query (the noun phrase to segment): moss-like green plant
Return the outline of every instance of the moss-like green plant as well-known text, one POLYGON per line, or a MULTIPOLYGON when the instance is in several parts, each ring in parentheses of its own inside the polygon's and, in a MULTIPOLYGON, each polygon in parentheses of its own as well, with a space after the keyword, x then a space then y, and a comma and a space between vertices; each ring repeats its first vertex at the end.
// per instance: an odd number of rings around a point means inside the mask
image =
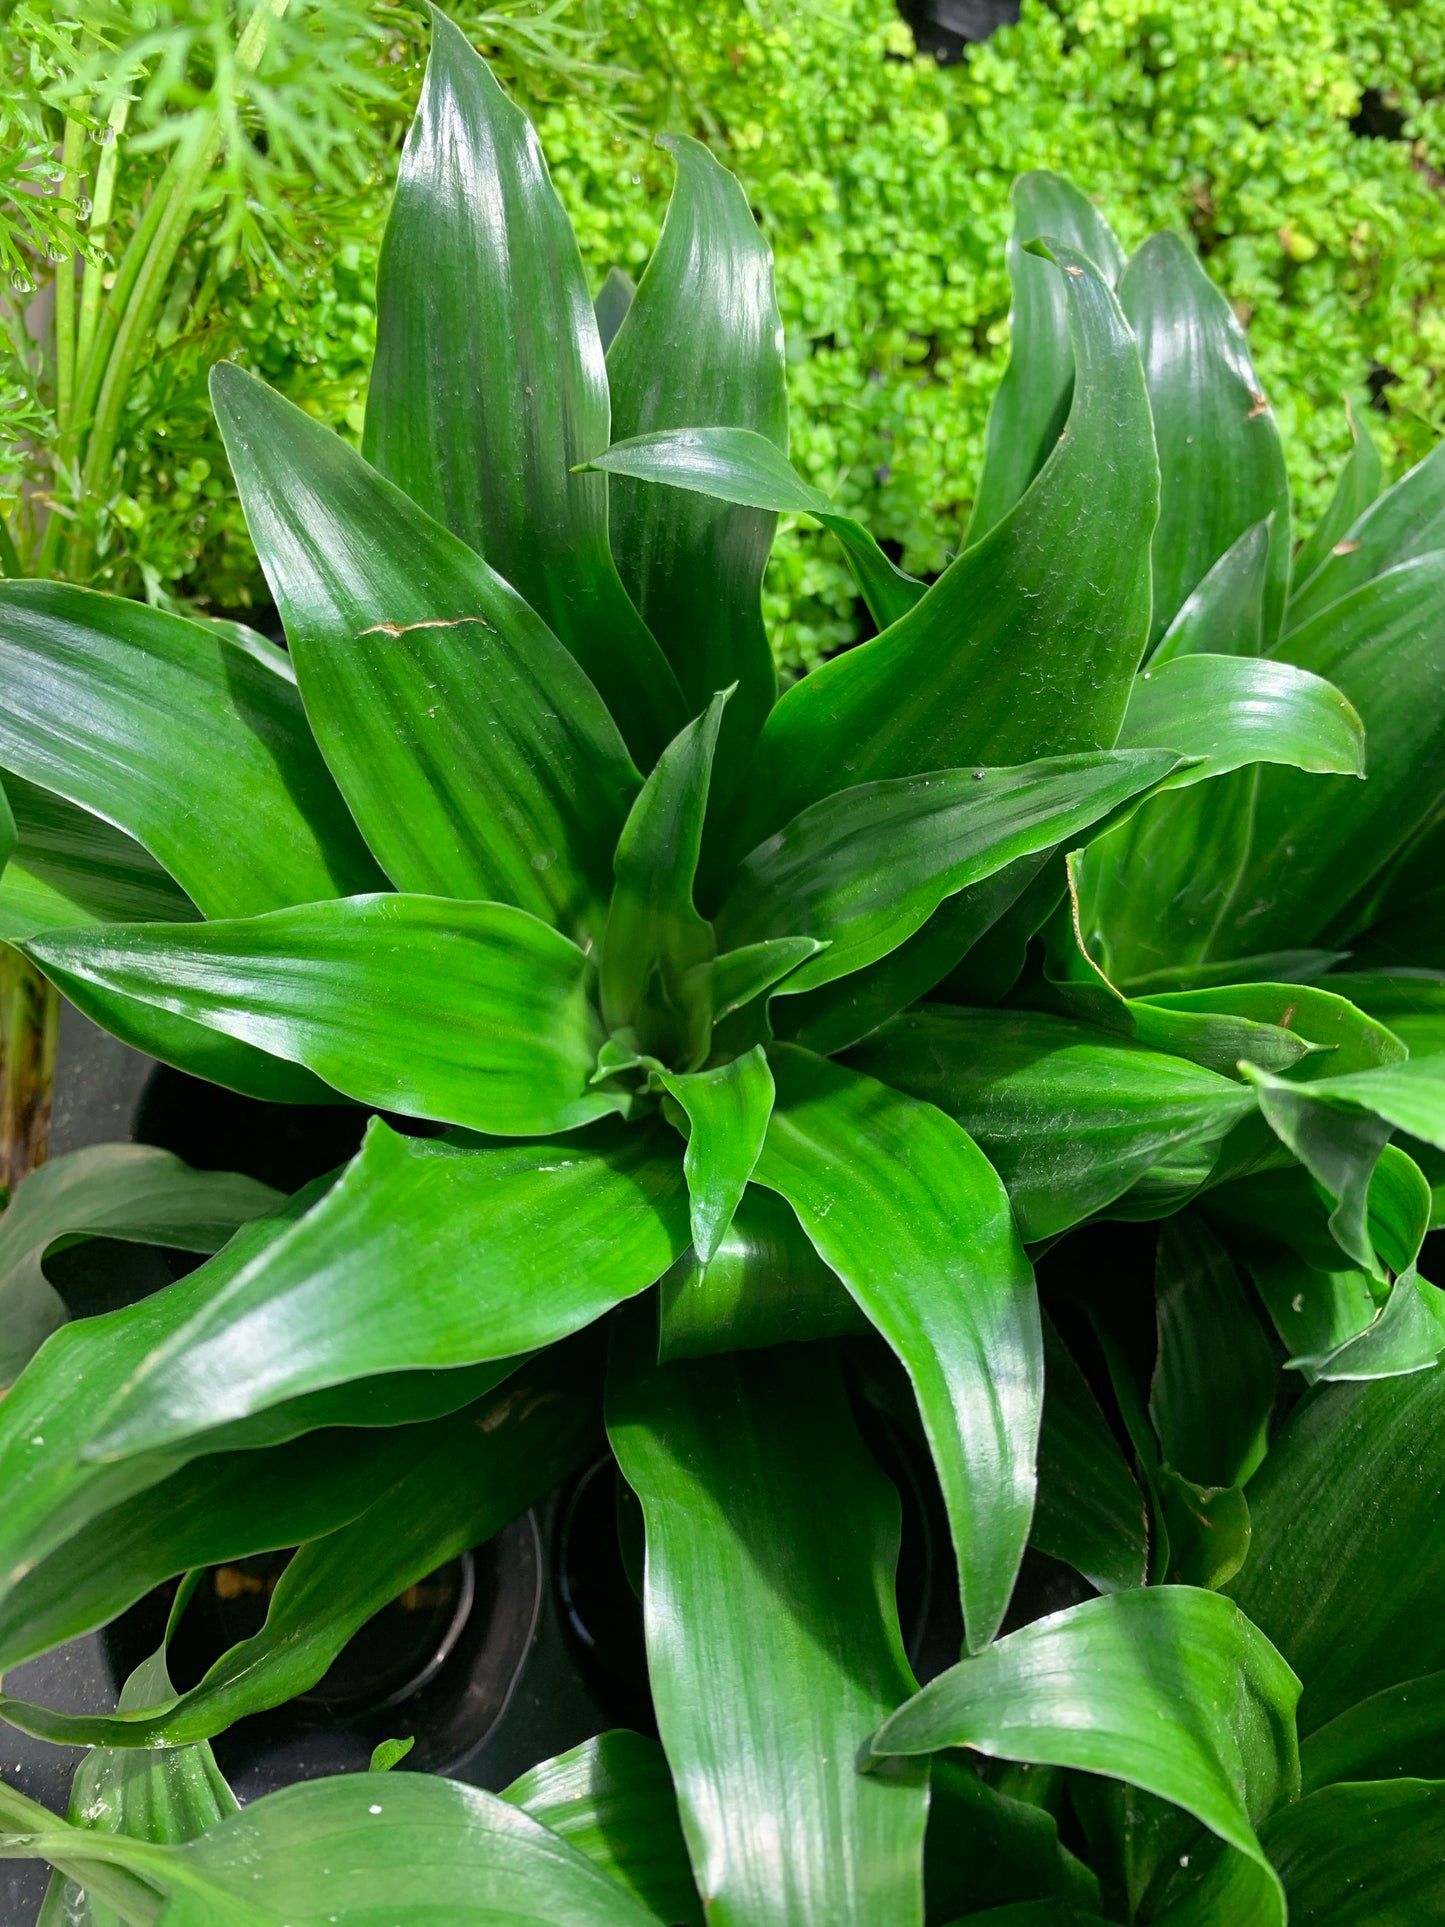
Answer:
MULTIPOLYGON (((99 1626, 169 1577, 262 1547, 298 1544, 258 1632, 177 1693, 158 1654, 108 1716, 0 1697, 0 1717, 40 1738, 95 1745, 68 1825, 3 1789, 4 1851, 52 1861, 58 1907, 104 1906, 125 1923, 436 1921, 905 1927, 1019 1903, 1011 1920, 1350 1921, 1381 1880, 1426 1918, 1441 1900, 1445 1298, 1418 1270, 1445 1130, 1445 973, 1410 968, 1436 939, 1418 890, 1445 802, 1444 452, 1383 493, 1372 445, 1359 441, 1323 523, 1296 549, 1280 435, 1235 315, 1176 236, 1125 252, 1089 200, 1043 171, 1015 185, 1013 361, 995 400, 968 546, 931 586, 891 564, 866 528, 790 463, 783 337, 767 245, 734 176, 684 136, 664 231, 634 293, 612 285, 598 315, 535 133, 455 27, 440 17, 382 251, 378 343, 360 452, 234 365, 212 377, 220 428, 289 646, 49 580, 0 583, 0 761, 8 807, 0 928, 82 1011, 152 1055, 251 1096, 381 1110, 354 1161, 269 1211, 251 1188, 160 1173, 177 1217, 241 1225, 209 1264, 127 1309, 53 1330, 0 1403, 0 1668, 99 1626), (643 1615, 658 1745, 621 1733, 539 1766, 499 1797, 421 1774, 339 1776, 228 1812, 208 1738, 315 1685, 359 1625, 442 1562, 495 1533, 601 1448, 602 1431, 644 1517, 643 1615), (809 516, 836 545, 881 633, 779 694, 759 598, 775 515, 809 516), (921 1686, 910 1671, 895 1592, 900 1506, 858 1418, 884 1408, 938 1496, 965 1656, 921 1686), (1051 1560, 1064 1609, 1036 1611, 1024 1558, 1051 1560)), ((3 1295, 14 1335, 56 1316, 44 1251, 106 1217, 60 1210, 24 1186, 3 1295)))

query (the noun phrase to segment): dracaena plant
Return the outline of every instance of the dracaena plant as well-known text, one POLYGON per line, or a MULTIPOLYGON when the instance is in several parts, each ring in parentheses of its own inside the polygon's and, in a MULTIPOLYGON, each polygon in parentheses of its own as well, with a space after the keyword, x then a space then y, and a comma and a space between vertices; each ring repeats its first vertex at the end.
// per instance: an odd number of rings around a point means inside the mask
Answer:
POLYGON ((257 1098, 378 1110, 351 1164, 285 1202, 152 1169, 165 1211, 122 1210, 126 1172, 98 1165, 111 1208, 42 1173, 20 1192, 4 1290, 20 1356, 54 1325, 0 1407, 0 1666, 98 1626, 174 1575, 267 1548, 297 1546, 259 1632, 178 1693, 157 1653, 107 1716, 0 1698, 0 1716, 39 1737, 92 1745, 67 1825, 3 1789, 4 1852, 49 1858, 62 1904, 131 1922, 510 1921, 908 1927, 1014 1906, 1000 1921, 1340 1922, 1387 1877, 1419 1912, 1438 1898, 1445 1756, 1445 1562, 1433 1521, 1445 1469, 1441 1296, 1417 1271, 1445 1127, 1445 991, 1409 921, 1445 783, 1437 456, 1383 495, 1362 438, 1326 523, 1295 557, 1278 438, 1231 312, 1180 242, 1157 236, 1130 261, 1076 190, 1037 174, 1016 189, 1014 343, 966 549, 932 586, 910 579, 789 467, 781 342, 767 249, 735 180, 688 139, 659 246, 632 300, 613 282, 598 321, 533 131, 441 18, 381 260, 378 350, 361 453, 232 366, 215 371, 217 417, 290 648, 43 580, 0 586, 0 764, 13 821, 2 928, 85 1013, 153 1056, 257 1098), (306 1690, 378 1607, 524 1510, 598 1449, 602 1428, 645 1517, 644 1617, 657 1743, 611 1733, 493 1795, 424 1775, 340 1777, 231 1810, 206 1743, 233 1721, 306 1690), (812 514, 838 539, 881 633, 777 697, 758 594, 775 514, 812 514), (965 1658, 916 1690, 895 1602, 899 1503, 858 1422, 881 1406, 933 1469, 961 1600, 965 1658), (179 1283, 105 1317, 67 1323, 42 1267, 56 1241, 116 1225, 224 1249, 179 1283), (1078 1603, 1002 1626, 1030 1545, 1078 1603))

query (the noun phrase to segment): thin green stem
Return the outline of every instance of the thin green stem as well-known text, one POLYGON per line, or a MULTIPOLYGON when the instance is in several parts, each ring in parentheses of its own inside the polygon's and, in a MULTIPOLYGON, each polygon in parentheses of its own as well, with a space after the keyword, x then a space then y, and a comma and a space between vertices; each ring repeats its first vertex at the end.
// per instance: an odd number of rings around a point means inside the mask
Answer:
MULTIPOLYGON (((98 388, 81 476, 82 498, 92 498, 108 481, 119 436, 121 416, 137 366, 150 345, 150 336, 172 269, 224 134, 219 103, 211 112, 209 124, 172 163, 164 175, 143 226, 134 239, 117 276, 115 308, 121 315, 98 388), (145 254, 138 260, 131 285, 123 289, 122 281, 145 231, 145 254)), ((234 62, 239 71, 253 72, 263 56, 271 22, 285 13, 289 0, 259 0, 238 40, 234 62)), ((89 571, 93 545, 84 526, 73 531, 67 554, 67 574, 77 580, 89 571)))
MULTIPOLYGON (((56 419, 61 438, 69 432, 74 392, 76 361, 76 281, 73 256, 68 255, 55 267, 56 419)), ((77 119, 67 118, 63 134, 61 197, 74 207, 77 202, 86 135, 85 125, 77 119)))
POLYGON ((93 350, 97 322, 104 286, 104 239, 111 221, 121 142, 130 106, 129 97, 122 97, 113 104, 108 120, 109 137, 96 172, 93 203, 88 228, 91 251, 82 276, 76 351, 77 370, 82 376, 93 350))
POLYGON ((0 576, 14 578, 24 576, 24 567, 4 516, 0 513, 0 576))

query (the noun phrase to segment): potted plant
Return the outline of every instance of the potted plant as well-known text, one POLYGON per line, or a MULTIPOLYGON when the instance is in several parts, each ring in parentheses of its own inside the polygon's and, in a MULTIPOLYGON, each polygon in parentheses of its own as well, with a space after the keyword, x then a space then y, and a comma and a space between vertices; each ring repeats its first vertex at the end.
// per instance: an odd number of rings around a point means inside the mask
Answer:
POLYGON ((267 1546, 296 1546, 261 1629, 178 1694, 159 1650, 108 1717, 0 1698, 3 1719, 41 1738, 92 1745, 68 1824, 6 1788, 4 1852, 48 1859, 63 1903, 128 1921, 912 1922, 1346 1919, 1361 1884, 1386 1878, 1427 1912, 1439 1882, 1439 1544, 1441 1295, 1417 1273, 1445 1122, 1439 978, 1401 964, 1442 798, 1436 455, 1386 493, 1361 440, 1325 525, 1294 557, 1280 443, 1233 316, 1181 243, 1157 236, 1128 263, 1090 203, 1050 175, 1016 189, 1014 362, 995 406, 969 546, 934 585, 913 581, 792 469, 770 256, 735 180, 685 138, 662 239, 607 352, 534 131, 440 16, 381 261, 378 346, 361 454, 234 366, 215 371, 217 417, 290 649, 50 581, 0 584, 0 762, 16 828, 0 911, 45 976, 116 1036, 231 1090, 298 1104, 341 1096, 375 1112, 355 1160, 245 1223, 208 1264, 128 1308, 53 1331, 0 1402, 0 1665, 102 1624, 164 1579, 267 1546), (656 1742, 609 1733, 494 1795, 421 1773, 312 1780, 230 1813, 208 1738, 316 1683, 359 1625, 452 1554, 483 1541, 596 1451, 601 1428, 643 1515, 642 1595, 656 1742), (812 514, 838 539, 881 633, 777 697, 758 597, 774 514, 812 514), (898 1494, 859 1428, 873 1409, 923 1444, 951 1539, 966 1655, 918 1689, 897 1617, 898 1494), (1028 1546, 1072 1576, 1072 1603, 1037 1617, 1015 1584, 1028 1546))

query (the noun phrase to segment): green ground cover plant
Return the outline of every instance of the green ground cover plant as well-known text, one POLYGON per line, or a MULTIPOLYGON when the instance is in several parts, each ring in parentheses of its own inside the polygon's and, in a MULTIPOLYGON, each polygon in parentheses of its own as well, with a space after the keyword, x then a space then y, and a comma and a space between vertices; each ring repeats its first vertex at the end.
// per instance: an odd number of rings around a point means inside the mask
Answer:
POLYGON ((1014 324, 964 551, 929 585, 791 462, 786 352, 769 247, 737 179, 694 139, 674 137, 668 218, 644 272, 597 302, 534 131, 459 30, 440 16, 380 255, 378 342, 359 449, 234 363, 212 373, 219 429, 288 644, 49 579, 0 583, 1 934, 105 1028, 160 1059, 247 1095, 381 1110, 351 1163, 287 1199, 129 1146, 50 1166, 20 1187, 0 1248, 12 1380, 0 1409, 0 1669, 105 1623, 161 1583, 261 1549, 297 1547, 259 1632, 178 1693, 159 1649, 106 1714, 0 1698, 0 1717, 41 1739, 90 1745, 67 1822, 2 1787, 0 1852, 50 1861, 53 1920, 290 1927, 312 1922, 911 1924, 1406 1922, 1440 1911, 1445 1816, 1444 1299, 1419 1269, 1445 1155, 1445 958, 1433 889, 1445 791, 1445 446, 1389 487, 1362 423, 1322 517, 1298 540, 1278 423, 1234 312, 1177 234, 1125 250, 1090 199, 1046 170, 1018 178, 1008 252, 1014 324), (641 1600, 657 1738, 606 1733, 494 1795, 401 1767, 298 1785, 237 1812, 207 1744, 234 1721, 306 1691, 377 1608, 538 1501, 605 1440, 644 1520, 641 1600), (778 694, 761 584, 779 514, 823 530, 880 633, 778 694), (899 1494, 868 1443, 871 1413, 914 1442, 946 1520, 964 1656, 920 1685, 898 1619, 899 1494), (176 1284, 104 1316, 66 1321, 45 1254, 95 1234, 159 1239, 217 1254, 176 1284))
MULTIPOLYGON (((1378 433, 1392 470, 1419 459, 1440 428, 1442 14, 1437 0, 1247 0, 1157 8, 1132 0, 1026 3, 1021 19, 947 71, 917 59, 890 0, 684 5, 674 0, 477 7, 457 17, 537 118, 595 291, 614 265, 636 274, 654 247, 671 181, 652 134, 685 129, 709 141, 743 182, 777 255, 799 464, 813 483, 839 495, 914 573, 936 574, 964 540, 990 400, 1007 358, 1009 186, 1017 172, 1045 166, 1084 182, 1131 248, 1158 227, 1187 233, 1251 330, 1257 364, 1283 424, 1299 501, 1313 519, 1349 446, 1338 398, 1393 376, 1378 433), (1365 94, 1384 133, 1353 134, 1365 94)), ((60 495, 71 576, 182 609, 233 610, 267 595, 234 503, 204 390, 211 361, 235 356, 332 427, 359 436, 375 333, 374 270, 396 158, 420 78, 416 17, 390 5, 291 0, 252 86, 225 61, 223 153, 182 234, 146 351, 114 388, 120 417, 98 441, 83 487, 66 450, 69 415, 43 306, 3 379, 7 422, 32 452, 6 482, 60 495), (223 197, 244 176, 251 200, 223 197)), ((63 10, 32 0, 5 13, 12 118, 0 131, 5 180, 52 176, 67 154, 83 158, 61 189, 98 256, 88 284, 120 267, 180 131, 205 118, 207 87, 174 58, 181 44, 235 46, 250 14, 229 4, 161 7, 146 34, 102 7, 63 10), (139 99, 123 107, 131 63, 150 52, 139 99), (129 116, 111 144, 97 144, 113 110, 129 116)), ((773 550, 766 592, 771 639, 788 674, 859 638, 869 627, 844 568, 809 523, 786 520, 773 550)), ((5 268, 44 291, 70 242, 63 212, 39 228, 34 196, 5 203, 12 238, 5 268)), ((13 529, 27 566, 40 529, 23 513, 13 529)))

